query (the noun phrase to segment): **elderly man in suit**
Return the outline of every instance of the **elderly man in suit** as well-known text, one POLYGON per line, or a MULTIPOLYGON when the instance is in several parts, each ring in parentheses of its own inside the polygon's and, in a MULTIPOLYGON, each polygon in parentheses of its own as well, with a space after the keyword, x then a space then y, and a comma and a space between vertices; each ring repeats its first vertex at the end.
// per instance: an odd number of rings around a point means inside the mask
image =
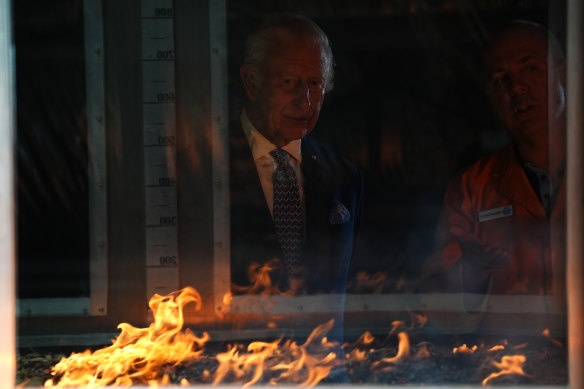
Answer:
POLYGON ((355 166, 315 140, 310 134, 315 127, 325 95, 333 86, 333 57, 327 36, 314 21, 299 15, 277 14, 266 19, 247 39, 244 60, 240 72, 247 99, 239 123, 231 127, 230 140, 231 243, 231 275, 233 284, 243 286, 253 282, 258 266, 267 264, 273 284, 283 291, 292 289, 292 293, 325 293, 345 291, 349 265, 355 251, 357 230, 363 191, 361 174, 355 166))

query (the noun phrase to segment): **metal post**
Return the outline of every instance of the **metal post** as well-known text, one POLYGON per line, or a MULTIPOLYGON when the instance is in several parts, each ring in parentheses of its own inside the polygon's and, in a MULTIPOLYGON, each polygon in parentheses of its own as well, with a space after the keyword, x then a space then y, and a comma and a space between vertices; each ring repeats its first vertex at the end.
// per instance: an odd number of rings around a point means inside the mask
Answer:
POLYGON ((582 108, 584 101, 584 68, 583 64, 584 52, 584 29, 583 22, 584 6, 581 0, 568 0, 567 16, 567 119, 568 123, 567 138, 567 272, 569 359, 569 380, 571 388, 580 388, 584 387, 584 275, 584 200, 584 175, 582 171, 584 164, 584 119, 582 108))
POLYGON ((229 153, 228 126, 229 120, 227 107, 228 103, 227 90, 227 6, 226 1, 209 0, 209 24, 211 52, 211 102, 212 128, 212 161, 213 189, 213 234, 214 238, 213 285, 214 306, 217 314, 223 314, 227 308, 223 301, 224 296, 231 291, 230 272, 230 230, 229 185, 229 153))
POLYGON ((0 330, 3 335, 0 338, 0 388, 14 388, 15 366, 15 281, 14 258, 15 250, 13 172, 14 164, 13 160, 14 142, 14 117, 13 58, 13 50, 11 34, 10 0, 0 0, 0 330))

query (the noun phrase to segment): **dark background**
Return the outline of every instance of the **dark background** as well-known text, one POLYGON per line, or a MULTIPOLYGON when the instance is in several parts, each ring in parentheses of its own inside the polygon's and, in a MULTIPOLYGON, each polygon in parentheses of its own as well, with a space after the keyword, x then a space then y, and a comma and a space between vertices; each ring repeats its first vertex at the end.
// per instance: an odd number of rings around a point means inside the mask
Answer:
MULTIPOLYGON (((314 19, 330 37, 336 62, 335 88, 326 98, 314 134, 358 165, 364 173, 366 197, 359 257, 352 267, 353 282, 358 272, 383 273, 376 284, 350 284, 353 292, 414 292, 422 263, 432 250, 435 226, 447 181, 460 169, 507 143, 507 136, 497 123, 483 87, 480 54, 493 28, 514 18, 529 19, 549 26, 563 43, 565 36, 565 10, 563 1, 525 0, 379 0, 299 1, 231 0, 227 2, 228 25, 230 115, 235 118, 240 115, 243 92, 238 76, 245 35, 263 16, 275 11, 297 12, 314 19)), ((18 0, 13 3, 17 98, 18 273, 19 297, 46 297, 87 296, 89 292, 88 186, 82 0, 18 0)))
POLYGON ((16 61, 17 123, 17 171, 18 291, 19 298, 89 296, 89 247, 87 133, 85 110, 85 74, 82 0, 41 1, 37 0, 19 0, 13 2, 13 21, 16 61))
POLYGON ((241 110, 239 70, 246 32, 265 15, 274 12, 292 12, 304 14, 316 21, 330 38, 336 65, 335 88, 325 99, 319 120, 313 134, 357 164, 363 170, 365 182, 365 205, 359 257, 352 265, 350 291, 355 292, 415 292, 422 264, 432 251, 436 224, 446 184, 455 173, 483 156, 496 151, 508 142, 507 134, 499 125, 485 90, 481 62, 482 52, 493 31, 514 19, 527 19, 549 26, 563 42, 565 35, 564 3, 559 1, 466 1, 462 0, 390 1, 296 1, 285 2, 230 0, 228 21, 231 113, 236 118, 241 110), (365 271, 369 275, 357 281, 357 273, 365 271))

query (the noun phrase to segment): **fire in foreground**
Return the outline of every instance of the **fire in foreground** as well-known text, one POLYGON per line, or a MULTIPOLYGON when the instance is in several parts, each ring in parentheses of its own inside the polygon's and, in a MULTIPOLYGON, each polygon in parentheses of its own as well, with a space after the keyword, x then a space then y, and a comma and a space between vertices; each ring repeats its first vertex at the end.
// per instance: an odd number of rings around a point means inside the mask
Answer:
MULTIPOLYGON (((202 347, 210 338, 206 332, 202 337, 197 337, 188 329, 182 330, 184 324, 183 309, 185 305, 192 302, 200 309, 201 301, 199 293, 190 286, 165 296, 155 295, 149 300, 149 306, 154 315, 154 321, 147 329, 136 328, 127 323, 118 324, 121 333, 111 346, 92 352, 88 350, 80 354, 73 353, 69 358, 64 358, 52 368, 52 375, 61 377, 56 386, 65 387, 79 386, 94 387, 102 387, 108 385, 128 386, 138 383, 164 383, 166 379, 159 376, 164 366, 182 363, 194 363, 201 357, 202 347)), ((47 380, 45 387, 55 387, 54 380, 47 380)))
MULTIPOLYGON (((147 328, 136 328, 126 323, 120 324, 121 333, 111 346, 92 352, 74 353, 63 359, 51 369, 52 378, 45 382, 45 387, 91 387, 145 385, 155 387, 159 385, 207 383, 215 384, 237 382, 245 387, 256 383, 269 384, 295 384, 312 387, 334 375, 333 381, 340 379, 362 382, 360 375, 366 369, 372 377, 386 377, 397 372, 397 383, 412 383, 400 377, 398 373, 415 367, 416 374, 437 364, 439 352, 428 342, 413 343, 403 322, 395 322, 384 342, 375 344, 375 338, 367 331, 356 342, 343 345, 327 340, 326 334, 333 326, 332 320, 315 328, 306 341, 300 344, 292 340, 277 339, 271 342, 252 342, 246 347, 240 344, 230 345, 226 351, 210 357, 206 353, 205 344, 210 341, 208 333, 197 336, 188 329, 184 329, 183 309, 186 304, 194 303, 199 310, 202 300, 195 289, 188 287, 165 296, 154 295, 149 304, 154 314, 154 322, 147 328), (174 372, 181 370, 199 370, 193 379, 193 374, 180 378, 174 372)), ((475 372, 482 376, 475 382, 490 383, 510 376, 531 378, 523 369, 527 358, 523 355, 501 355, 508 345, 504 341, 504 345, 488 348, 483 345, 470 347, 465 345, 450 350, 450 361, 459 362, 474 358, 481 366, 475 372), (495 360, 500 356, 501 362, 495 360)), ((416 319, 414 325, 420 325, 420 321, 416 319)), ((554 341, 555 348, 560 346, 554 341)))

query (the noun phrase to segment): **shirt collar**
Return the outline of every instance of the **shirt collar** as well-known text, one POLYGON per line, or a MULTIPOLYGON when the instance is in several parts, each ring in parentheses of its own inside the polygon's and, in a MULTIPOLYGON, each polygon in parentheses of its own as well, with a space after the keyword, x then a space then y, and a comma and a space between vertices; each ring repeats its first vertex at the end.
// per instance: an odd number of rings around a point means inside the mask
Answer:
MULTIPOLYGON (((277 147, 261 134, 253 125, 250 121, 244 108, 241 117, 241 123, 252 153, 254 160, 256 160, 268 154, 277 147)), ((297 139, 292 141, 283 147, 282 148, 295 158, 299 162, 301 162, 301 140, 297 139)))
POLYGON ((550 175, 545 171, 534 166, 527 162, 523 162, 522 164, 524 168, 539 176, 544 175, 547 177, 550 175))

